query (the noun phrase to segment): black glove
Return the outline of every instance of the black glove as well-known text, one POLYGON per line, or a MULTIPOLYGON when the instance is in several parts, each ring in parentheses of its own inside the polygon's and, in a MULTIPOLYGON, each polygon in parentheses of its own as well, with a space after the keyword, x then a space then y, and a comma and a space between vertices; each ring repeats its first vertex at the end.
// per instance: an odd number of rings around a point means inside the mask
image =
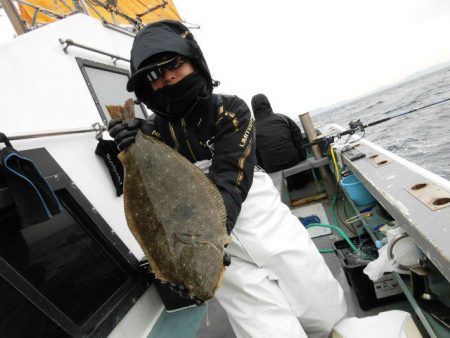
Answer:
MULTIPOLYGON (((178 284, 173 282, 169 282, 168 285, 171 290, 175 293, 179 295, 180 297, 190 299, 188 290, 181 284, 178 284)), ((196 297, 194 297, 193 300, 194 301, 196 305, 201 305, 205 302, 204 301, 196 297)))
POLYGON ((146 134, 151 134, 152 129, 150 125, 144 120, 139 118, 133 118, 127 123, 122 123, 122 119, 115 119, 111 120, 108 124, 108 130, 110 135, 114 140, 117 145, 119 150, 122 151, 132 144, 135 140, 136 135, 139 129, 146 134))

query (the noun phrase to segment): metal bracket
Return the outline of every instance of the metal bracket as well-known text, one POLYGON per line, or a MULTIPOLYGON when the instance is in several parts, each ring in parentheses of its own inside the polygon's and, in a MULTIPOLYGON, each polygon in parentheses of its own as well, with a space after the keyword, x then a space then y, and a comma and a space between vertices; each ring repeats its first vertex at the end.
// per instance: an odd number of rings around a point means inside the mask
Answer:
POLYGON ((105 126, 102 125, 98 122, 94 122, 96 123, 92 124, 93 129, 96 131, 95 139, 97 140, 102 139, 103 135, 103 130, 104 132, 106 130, 105 126))

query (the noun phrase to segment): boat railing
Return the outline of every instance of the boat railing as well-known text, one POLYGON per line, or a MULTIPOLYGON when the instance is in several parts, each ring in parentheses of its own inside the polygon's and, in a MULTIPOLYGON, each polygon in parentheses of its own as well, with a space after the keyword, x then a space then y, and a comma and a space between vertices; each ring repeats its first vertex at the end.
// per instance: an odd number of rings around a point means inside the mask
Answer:
POLYGON ((102 133, 108 129, 100 123, 96 122, 92 126, 88 128, 84 128, 66 129, 62 130, 44 131, 40 132, 30 133, 15 135, 8 135, 8 138, 10 141, 27 139, 53 136, 57 136, 73 134, 85 133, 92 132, 96 132, 96 139, 101 138, 102 133))
POLYGON ((114 63, 118 60, 121 60, 126 62, 130 62, 130 60, 117 55, 106 52, 98 49, 81 44, 77 43, 70 39, 65 39, 65 40, 60 38, 59 41, 62 45, 64 45, 63 49, 64 53, 68 53, 67 49, 71 46, 72 46, 80 48, 94 52, 100 54, 108 56, 112 58, 114 63))

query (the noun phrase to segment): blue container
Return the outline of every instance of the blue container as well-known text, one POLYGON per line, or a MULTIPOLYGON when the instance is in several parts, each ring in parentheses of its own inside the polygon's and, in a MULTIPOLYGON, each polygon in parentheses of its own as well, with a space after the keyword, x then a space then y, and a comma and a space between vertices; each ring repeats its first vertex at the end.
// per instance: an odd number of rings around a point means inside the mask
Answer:
POLYGON ((357 206, 369 206, 375 203, 376 200, 358 179, 353 174, 349 176, 345 177, 341 180, 341 185, 347 192, 349 196, 352 200, 357 206))

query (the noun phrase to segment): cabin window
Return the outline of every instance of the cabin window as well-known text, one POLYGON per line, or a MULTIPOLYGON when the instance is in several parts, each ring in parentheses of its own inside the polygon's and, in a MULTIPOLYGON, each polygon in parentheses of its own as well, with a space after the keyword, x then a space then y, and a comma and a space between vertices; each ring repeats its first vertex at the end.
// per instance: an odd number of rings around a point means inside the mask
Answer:
MULTIPOLYGON (((25 227, 21 226, 20 216, 11 198, 8 198, 8 187, 0 186, 0 337, 68 337, 72 336, 105 337, 129 309, 148 285, 137 271, 138 263, 99 215, 94 212, 91 205, 78 189, 74 189, 68 176, 63 172, 46 178, 63 206, 63 211, 44 222, 25 227)), ((41 155, 48 156, 55 163, 48 153, 40 151, 41 155)))
MULTIPOLYGON (((108 105, 124 105, 125 101, 131 98, 136 101, 136 96, 126 90, 126 85, 130 74, 128 70, 79 58, 76 58, 78 64, 81 70, 105 126, 111 118, 106 107, 108 105)), ((135 116, 139 118, 145 118, 148 116, 146 108, 143 104, 138 104, 134 106, 135 116)))
POLYGON ((65 338, 72 337, 42 312, 21 293, 4 279, 0 277, 0 297, 1 301, 0 314, 0 333, 1 337, 26 337, 65 338))

